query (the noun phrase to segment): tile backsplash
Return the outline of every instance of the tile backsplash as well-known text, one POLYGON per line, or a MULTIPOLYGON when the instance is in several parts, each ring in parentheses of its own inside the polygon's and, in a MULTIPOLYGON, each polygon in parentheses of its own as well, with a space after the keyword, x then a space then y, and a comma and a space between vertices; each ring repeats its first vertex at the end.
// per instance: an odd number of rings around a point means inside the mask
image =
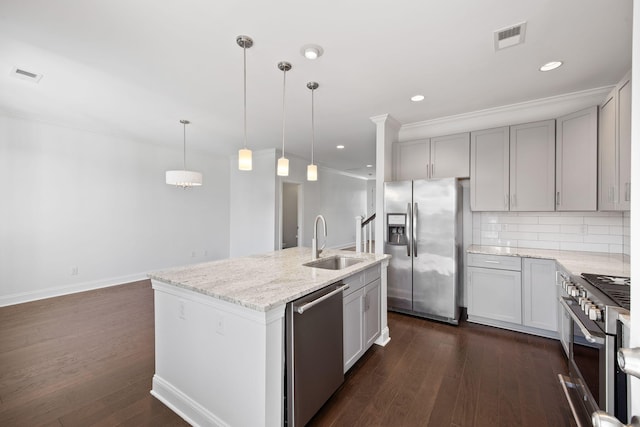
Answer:
POLYGON ((630 217, 629 212, 473 212, 473 244, 516 247, 597 252, 620 253, 629 254, 630 217))

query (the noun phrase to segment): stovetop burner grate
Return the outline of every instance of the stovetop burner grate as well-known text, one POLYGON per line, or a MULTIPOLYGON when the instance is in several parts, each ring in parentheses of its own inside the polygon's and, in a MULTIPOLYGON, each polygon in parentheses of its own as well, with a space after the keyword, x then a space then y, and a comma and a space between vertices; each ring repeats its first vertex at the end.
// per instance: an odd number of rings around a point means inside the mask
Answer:
POLYGON ((625 309, 630 310, 630 277, 625 277, 582 273, 582 277, 601 291, 619 305, 625 309))

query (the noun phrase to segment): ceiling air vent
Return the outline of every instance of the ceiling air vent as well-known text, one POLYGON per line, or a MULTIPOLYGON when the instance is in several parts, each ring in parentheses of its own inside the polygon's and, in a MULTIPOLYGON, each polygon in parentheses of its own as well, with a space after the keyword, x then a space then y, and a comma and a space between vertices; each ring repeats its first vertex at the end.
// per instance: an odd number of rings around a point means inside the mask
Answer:
POLYGON ((14 77, 30 81, 37 83, 40 81, 43 76, 42 74, 34 73, 26 70, 22 68, 14 67, 12 70, 11 75, 14 77))
POLYGON ((518 24, 505 28, 498 30, 494 32, 494 43, 496 51, 523 43, 524 41, 526 29, 526 21, 518 24))

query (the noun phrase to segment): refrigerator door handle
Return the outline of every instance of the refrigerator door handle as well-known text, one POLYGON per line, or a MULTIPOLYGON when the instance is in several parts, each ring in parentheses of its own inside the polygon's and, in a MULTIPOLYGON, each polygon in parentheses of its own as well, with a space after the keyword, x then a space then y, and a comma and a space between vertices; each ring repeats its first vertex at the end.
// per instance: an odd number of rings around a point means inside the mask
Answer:
POLYGON ((418 207, 418 203, 414 203, 414 208, 412 216, 412 230, 413 256, 417 258, 417 225, 418 207))
MULTIPOLYGON (((406 236, 407 242, 407 256, 411 258, 412 245, 411 230, 407 230, 406 236)), ((406 228, 410 228, 412 219, 411 218, 411 204, 409 203, 408 202, 407 207, 406 228)))

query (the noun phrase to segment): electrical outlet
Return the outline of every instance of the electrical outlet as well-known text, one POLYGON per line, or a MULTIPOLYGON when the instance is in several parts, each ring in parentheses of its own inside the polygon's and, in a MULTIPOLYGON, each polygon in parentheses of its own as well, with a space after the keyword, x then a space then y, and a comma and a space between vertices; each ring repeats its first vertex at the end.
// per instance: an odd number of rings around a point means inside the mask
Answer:
POLYGON ((224 335, 224 318, 220 313, 218 316, 217 314, 215 328, 216 333, 221 334, 219 335, 224 335))
POLYGON ((178 309, 178 314, 179 318, 184 320, 186 319, 186 315, 185 302, 184 300, 179 300, 178 309))
POLYGON ((71 275, 78 275, 78 268, 77 266, 73 266, 71 269, 71 275))
POLYGON ((191 257, 194 258, 196 257, 196 252, 194 251, 191 252, 191 257))

